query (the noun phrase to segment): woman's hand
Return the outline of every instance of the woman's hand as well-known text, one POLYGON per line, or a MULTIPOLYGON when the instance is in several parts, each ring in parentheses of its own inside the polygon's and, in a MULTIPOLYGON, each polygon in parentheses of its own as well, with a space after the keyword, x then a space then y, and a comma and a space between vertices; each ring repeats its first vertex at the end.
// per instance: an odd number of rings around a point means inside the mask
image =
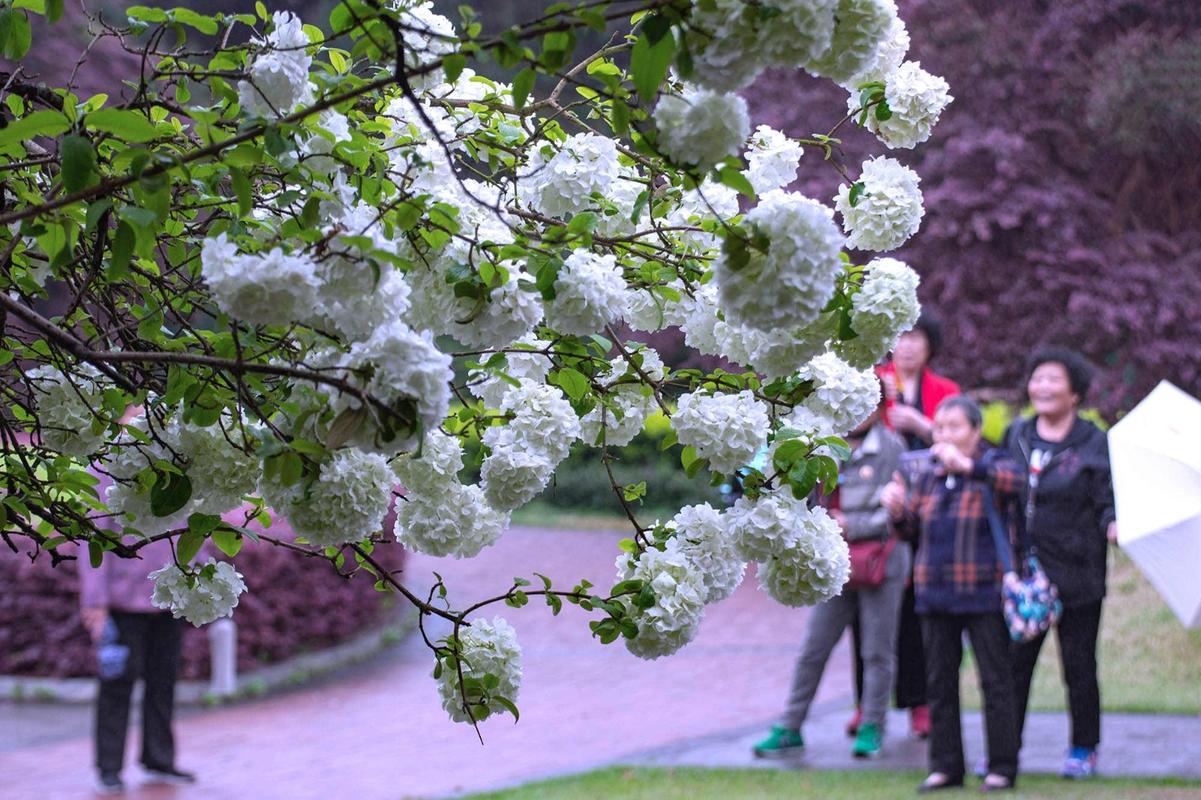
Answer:
POLYGON ((967 474, 972 470, 974 463, 973 459, 963 453, 955 446, 945 441, 934 445, 930 450, 947 474, 967 474))
POLYGON ((1107 531, 1106 533, 1108 542, 1117 544, 1118 538, 1118 529, 1116 520, 1110 522, 1107 527, 1107 531))
POLYGON ((83 608, 81 611, 82 623, 94 642, 100 639, 109 616, 107 608, 83 608))
POLYGON ((924 416, 920 411, 910 406, 898 403, 889 408, 889 418, 897 432, 914 434, 928 441, 931 437, 932 426, 931 421, 924 416))
POLYGON ((899 472, 894 472, 891 482, 885 485, 881 492, 881 504, 889 514, 892 519, 896 520, 903 516, 907 494, 902 477, 899 472))

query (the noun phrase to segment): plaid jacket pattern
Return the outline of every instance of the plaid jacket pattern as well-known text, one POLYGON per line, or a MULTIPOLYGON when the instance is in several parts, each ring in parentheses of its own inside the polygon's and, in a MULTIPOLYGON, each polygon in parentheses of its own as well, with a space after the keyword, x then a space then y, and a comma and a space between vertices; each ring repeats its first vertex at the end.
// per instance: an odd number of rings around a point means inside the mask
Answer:
POLYGON ((1002 450, 994 449, 979 454, 969 475, 948 477, 931 468, 919 473, 913 481, 901 519, 894 522, 901 537, 918 540, 913 576, 917 613, 979 613, 1002 610, 1002 571, 983 502, 982 486, 991 485, 1001 518, 1008 528, 1011 542, 1018 541, 1016 526, 1021 522, 1018 500, 1023 475, 1018 465, 1002 450))

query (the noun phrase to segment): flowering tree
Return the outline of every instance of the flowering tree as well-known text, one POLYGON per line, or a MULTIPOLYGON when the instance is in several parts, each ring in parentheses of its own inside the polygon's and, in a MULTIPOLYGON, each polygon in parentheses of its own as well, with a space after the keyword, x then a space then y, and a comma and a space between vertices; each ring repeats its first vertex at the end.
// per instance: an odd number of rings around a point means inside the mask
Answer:
MULTIPOLYGON (((148 542, 170 539, 175 558, 154 572, 153 602, 198 625, 231 613, 244 589, 235 559, 246 538, 323 557, 345 574, 363 573, 454 628, 429 644, 443 705, 453 719, 472 722, 516 708, 521 652, 510 624, 482 617, 488 606, 573 603, 592 613, 593 635, 649 659, 673 653, 694 636, 707 604, 728 597, 754 560, 765 591, 790 606, 816 603, 841 591, 849 561, 837 524, 806 497, 836 481, 843 434, 876 408, 879 388, 871 369, 917 317, 916 273, 889 256, 858 264, 845 248, 892 251, 916 232, 924 211, 916 174, 885 155, 851 167, 838 160, 838 128, 862 124, 891 149, 923 142, 950 98, 945 82, 904 59, 909 38, 891 0, 635 0, 552 7, 531 22, 488 37, 470 9, 456 25, 421 3, 342 0, 322 30, 286 13, 205 16, 185 8, 130 7, 121 26, 94 19, 95 33, 138 55, 142 68, 120 100, 31 85, 14 69, 4 87, 0 162, 5 178, 1 308, 4 321, 3 538, 15 553, 19 539, 56 562, 85 550, 91 560, 135 557, 148 542), (730 511, 691 505, 666 522, 638 519, 645 484, 613 485, 631 524, 611 587, 519 580, 471 608, 453 608, 441 581, 423 599, 378 563, 376 549, 394 542, 433 556, 473 557, 505 533, 511 512, 539 494, 576 441, 600 449, 605 470, 656 409, 670 416, 684 470, 729 474, 769 446, 768 466, 747 476, 747 493, 730 511), (750 121, 738 91, 768 66, 801 68, 847 89, 847 117, 833 130, 797 141, 750 121), (621 337, 622 324, 639 331, 679 326, 691 347, 744 367, 742 372, 672 368, 651 347, 621 337), (805 145, 844 180, 833 206, 782 189, 795 180, 805 145), (586 28, 612 33, 606 45, 578 60, 575 35, 586 28), (245 527, 284 516, 300 537, 286 542, 245 527), (467 440, 480 442, 479 484, 460 482, 467 440), (503 85, 471 69, 488 60, 514 75, 503 85), (207 539, 232 560, 197 558, 207 539)), ((0 48, 16 62, 30 49, 30 15, 56 20, 62 0, 20 0, 0 18, 0 48)))

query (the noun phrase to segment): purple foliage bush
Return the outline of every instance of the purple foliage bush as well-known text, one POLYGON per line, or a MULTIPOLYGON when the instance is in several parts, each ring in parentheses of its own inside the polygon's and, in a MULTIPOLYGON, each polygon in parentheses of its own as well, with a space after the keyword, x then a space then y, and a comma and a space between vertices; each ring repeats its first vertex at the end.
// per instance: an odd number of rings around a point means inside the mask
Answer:
MULTIPOLYGON (((946 344, 938 367, 968 387, 1019 387, 1025 355, 1039 343, 1066 343, 1081 349, 1101 367, 1092 401, 1108 416, 1133 405, 1163 377, 1201 394, 1201 183, 1201 6, 1169 0, 1079 0, 1057 3, 1034 0, 901 0, 901 9, 914 39, 909 57, 948 80, 955 99, 927 144, 890 154, 920 172, 928 212, 919 234, 897 254, 922 274, 921 299, 946 320, 946 344)), ((765 75, 747 92, 753 116, 796 136, 828 131, 846 97, 837 87, 789 72, 765 75)), ((803 163, 800 191, 828 201, 837 187, 835 171, 819 169, 820 152, 809 150, 803 163)), ((852 164, 860 160, 872 138, 847 124, 838 131, 852 164)))
MULTIPOLYGON (((375 591, 373 576, 362 572, 349 580, 339 577, 325 561, 305 557, 265 543, 247 543, 235 561, 248 587, 232 617, 238 626, 238 669, 243 672, 305 652, 332 646, 384 620, 395 604, 395 595, 375 591)), ((76 561, 68 561, 51 568, 49 556, 43 554, 35 561, 10 554, 0 562, 0 674, 71 677, 95 675, 94 648, 80 621, 76 561)), ((185 624, 182 678, 206 678, 209 674, 209 650, 206 632, 185 624)), ((397 546, 378 549, 376 557, 390 569, 400 569, 404 554, 397 546)))

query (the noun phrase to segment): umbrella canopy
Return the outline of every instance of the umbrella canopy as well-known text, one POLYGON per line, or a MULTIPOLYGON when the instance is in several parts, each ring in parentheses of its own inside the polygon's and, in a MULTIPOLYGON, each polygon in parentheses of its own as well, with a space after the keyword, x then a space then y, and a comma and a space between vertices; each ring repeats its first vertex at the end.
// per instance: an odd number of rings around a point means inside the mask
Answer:
POLYGON ((1201 627, 1201 402, 1164 380, 1108 433, 1118 526, 1118 544, 1128 553, 1186 627, 1201 627))

